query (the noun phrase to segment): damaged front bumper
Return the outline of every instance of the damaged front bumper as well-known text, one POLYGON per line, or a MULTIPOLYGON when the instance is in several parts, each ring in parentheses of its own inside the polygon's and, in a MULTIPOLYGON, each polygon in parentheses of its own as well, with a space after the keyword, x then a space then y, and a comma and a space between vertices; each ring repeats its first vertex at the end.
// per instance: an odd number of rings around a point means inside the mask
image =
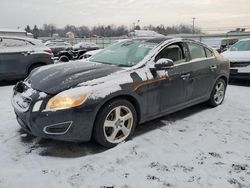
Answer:
POLYGON ((16 116, 18 122, 23 129, 30 134, 40 137, 66 141, 89 141, 91 137, 92 133, 93 126, 94 120, 94 108, 89 107, 69 109, 65 110, 53 111, 44 111, 46 105, 48 101, 52 96, 46 95, 43 93, 32 89, 30 85, 21 82, 16 85, 13 92, 12 101, 12 105, 14 109, 16 116))

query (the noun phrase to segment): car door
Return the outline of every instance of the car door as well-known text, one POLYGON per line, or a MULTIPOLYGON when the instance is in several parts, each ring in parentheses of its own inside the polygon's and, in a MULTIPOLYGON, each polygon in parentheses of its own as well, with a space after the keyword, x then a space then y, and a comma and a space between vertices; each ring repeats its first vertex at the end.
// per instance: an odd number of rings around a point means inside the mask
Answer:
POLYGON ((157 78, 163 78, 158 85, 154 89, 155 94, 153 95, 156 97, 148 99, 150 110, 158 111, 155 108, 159 106, 158 112, 163 114, 169 111, 171 111, 177 108, 185 103, 187 93, 186 88, 189 77, 191 73, 191 69, 188 65, 188 60, 186 55, 187 51, 186 46, 181 42, 177 42, 179 43, 174 43, 169 45, 162 50, 156 57, 155 62, 161 58, 165 58, 173 60, 175 66, 171 69, 163 71, 157 71, 157 78))
POLYGON ((190 76, 189 80, 187 87, 187 100, 189 101, 194 100, 198 100, 210 95, 209 91, 210 91, 216 77, 217 62, 215 57, 212 51, 204 46, 200 44, 193 42, 187 42, 188 49, 190 54, 190 60, 189 64, 192 69, 192 73, 190 76))
POLYGON ((28 43, 25 41, 17 39, 7 38, 3 38, 2 42, 1 55, 1 74, 7 77, 19 78, 21 76, 25 75, 27 71, 27 63, 29 60, 29 55, 31 54, 31 50, 28 43))

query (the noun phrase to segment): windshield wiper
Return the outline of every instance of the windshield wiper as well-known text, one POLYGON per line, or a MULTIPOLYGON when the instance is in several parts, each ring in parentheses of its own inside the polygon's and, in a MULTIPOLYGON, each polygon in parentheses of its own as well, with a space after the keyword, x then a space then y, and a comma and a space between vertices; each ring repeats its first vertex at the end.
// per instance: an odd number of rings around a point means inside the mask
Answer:
POLYGON ((130 65, 118 64, 116 64, 117 66, 122 67, 132 67, 130 65))

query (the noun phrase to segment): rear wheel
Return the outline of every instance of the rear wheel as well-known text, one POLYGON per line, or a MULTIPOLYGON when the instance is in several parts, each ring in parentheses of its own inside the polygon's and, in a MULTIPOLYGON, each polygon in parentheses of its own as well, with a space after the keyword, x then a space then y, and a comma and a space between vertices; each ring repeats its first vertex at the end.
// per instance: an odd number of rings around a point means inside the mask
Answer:
POLYGON ((223 79, 219 79, 216 83, 211 94, 209 101, 208 101, 211 106, 214 107, 218 106, 218 105, 222 104, 222 101, 223 103, 225 97, 226 87, 227 86, 225 81, 223 79))
POLYGON ((94 139, 100 144, 108 148, 114 147, 115 146, 120 143, 129 139, 130 139, 134 132, 136 126, 137 120, 137 115, 136 111, 134 107, 131 103, 126 100, 120 99, 108 103, 103 109, 102 109, 98 115, 95 123, 94 132, 94 139))

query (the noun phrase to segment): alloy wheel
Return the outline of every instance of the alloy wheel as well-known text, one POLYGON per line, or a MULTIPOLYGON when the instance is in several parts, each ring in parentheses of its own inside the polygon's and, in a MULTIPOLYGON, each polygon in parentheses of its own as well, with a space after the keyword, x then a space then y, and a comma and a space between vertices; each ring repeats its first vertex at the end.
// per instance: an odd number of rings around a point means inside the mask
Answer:
POLYGON ((223 82, 221 81, 220 81, 216 84, 214 96, 214 100, 217 105, 221 104, 224 98, 225 92, 225 86, 223 82))
POLYGON ((133 115, 131 111, 128 107, 124 106, 119 106, 114 108, 108 113, 108 114, 105 119, 103 128, 105 137, 108 142, 115 144, 119 143, 125 140, 130 134, 132 129, 133 123, 133 115))

